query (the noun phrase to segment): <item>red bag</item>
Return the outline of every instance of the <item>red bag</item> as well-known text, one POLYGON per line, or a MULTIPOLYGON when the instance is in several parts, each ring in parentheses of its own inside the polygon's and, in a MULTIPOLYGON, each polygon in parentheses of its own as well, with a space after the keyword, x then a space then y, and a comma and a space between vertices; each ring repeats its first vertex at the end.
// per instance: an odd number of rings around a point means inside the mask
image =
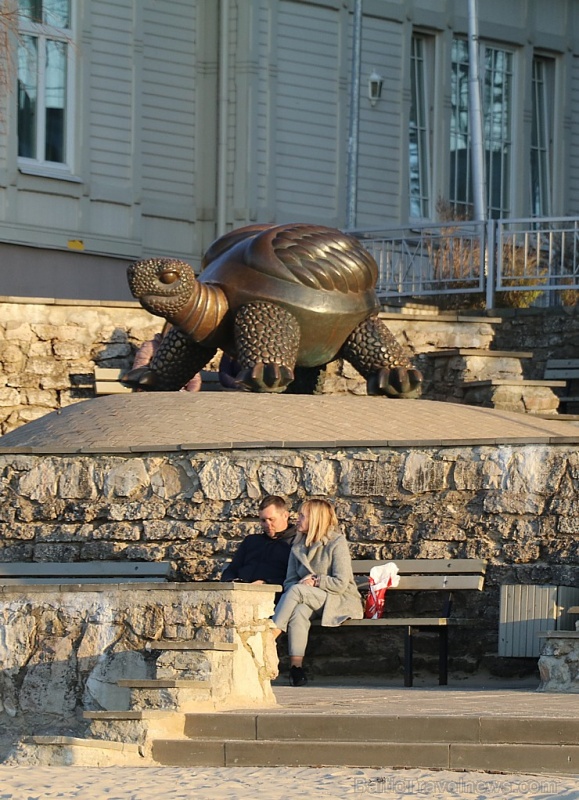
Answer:
POLYGON ((377 589, 375 587, 375 582, 371 576, 369 579, 369 591, 366 599, 364 613, 364 618, 371 619, 382 618, 385 604, 385 599, 387 588, 391 585, 391 581, 388 582, 387 586, 377 589))
POLYGON ((372 568, 369 577, 369 591, 365 601, 364 618, 371 619, 377 619, 382 617, 384 612, 386 592, 390 586, 397 586, 399 582, 398 569, 393 561, 372 568))

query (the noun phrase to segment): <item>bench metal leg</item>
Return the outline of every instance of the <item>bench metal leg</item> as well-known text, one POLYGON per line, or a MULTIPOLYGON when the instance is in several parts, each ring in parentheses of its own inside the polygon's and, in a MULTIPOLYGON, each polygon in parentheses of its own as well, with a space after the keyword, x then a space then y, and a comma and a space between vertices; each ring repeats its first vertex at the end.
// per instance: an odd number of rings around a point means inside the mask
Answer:
POLYGON ((448 683, 448 627, 441 627, 439 630, 439 685, 444 685, 445 687, 448 683))
POLYGON ((411 626, 407 626, 405 629, 404 646, 404 687, 413 687, 413 640, 412 635, 413 631, 411 626))

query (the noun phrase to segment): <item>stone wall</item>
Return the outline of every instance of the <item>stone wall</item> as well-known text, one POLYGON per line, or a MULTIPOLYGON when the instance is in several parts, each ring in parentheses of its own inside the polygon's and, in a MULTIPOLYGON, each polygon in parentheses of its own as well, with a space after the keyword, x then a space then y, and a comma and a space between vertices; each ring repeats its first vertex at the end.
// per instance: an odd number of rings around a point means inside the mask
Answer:
POLYGON ((526 379, 543 379, 545 363, 548 358, 579 358, 579 308, 575 306, 567 307, 540 309, 541 308, 509 310, 500 309, 501 324, 496 326, 493 348, 500 350, 514 350, 533 351, 533 361, 524 361, 526 379))
POLYGON ((51 411, 94 396, 94 366, 129 368, 136 348, 161 328, 161 322, 136 304, 104 303, 99 304, 87 301, 10 301, 0 302, 0 433, 4 434, 51 411))
MULTIPOLYGON (((0 756, 16 737, 33 733, 82 733, 88 723, 81 718, 81 711, 124 711, 139 708, 169 708, 171 699, 157 692, 157 697, 135 698, 135 690, 117 684, 121 680, 138 681, 156 679, 192 680, 201 682, 192 706, 200 710, 275 705, 270 679, 277 672, 277 658, 270 632, 274 593, 269 587, 192 584, 147 584, 143 586, 128 584, 102 587, 48 586, 9 586, 0 591, 0 726, 0 756), (173 641, 195 641, 199 648, 194 651, 162 651, 146 645, 162 640, 168 646, 173 641), (222 643, 230 650, 218 651, 222 643)), ((188 699, 176 698, 184 711, 188 699)))
MULTIPOLYGON (((451 669, 471 672, 485 666, 499 671, 507 668, 508 660, 497 658, 499 588, 502 583, 546 583, 577 586, 579 454, 573 445, 517 445, 446 447, 199 451, 124 455, 65 456, 20 454, 0 456, 0 560, 73 561, 108 559, 171 560, 177 581, 216 579, 242 537, 257 530, 257 501, 267 493, 288 496, 295 513, 301 499, 315 494, 333 497, 354 557, 379 559, 469 557, 488 559, 489 567, 484 592, 458 593, 455 600, 456 613, 479 621, 475 637, 471 628, 451 633, 451 669)), ((312 636, 311 654, 318 672, 398 672, 402 645, 394 634, 373 638, 346 630, 312 636)), ((416 651, 417 665, 436 671, 434 643, 416 651)), ((417 614, 438 615, 432 596, 415 597, 417 614)))

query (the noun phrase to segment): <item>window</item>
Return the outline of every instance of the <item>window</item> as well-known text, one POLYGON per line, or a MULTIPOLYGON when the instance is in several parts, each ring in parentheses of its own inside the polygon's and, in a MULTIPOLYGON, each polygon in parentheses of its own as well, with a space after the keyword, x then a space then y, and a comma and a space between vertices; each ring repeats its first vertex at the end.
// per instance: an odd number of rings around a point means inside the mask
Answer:
POLYGON ((554 93, 554 76, 555 64, 553 59, 536 56, 533 60, 532 87, 532 116, 530 162, 530 207, 532 216, 550 216, 552 212, 551 205, 551 167, 552 159, 551 146, 553 135, 551 126, 554 117, 551 99, 554 93))
MULTIPOLYGON (((512 120, 512 86, 513 82, 512 65, 513 53, 483 44, 482 48, 483 62, 482 98, 483 112, 483 133, 485 156, 485 171, 487 194, 487 213, 490 218, 508 217, 510 211, 510 185, 509 181, 512 150, 511 126, 512 120)), ((470 217, 473 204, 473 193, 470 154, 471 141, 468 116, 469 108, 469 70, 467 41, 454 39, 452 51, 450 145, 451 157, 450 184, 450 199, 455 211, 470 217)))
POLYGON ((71 94, 73 70, 71 66, 71 15, 70 0, 19 0, 18 89, 18 151, 20 167, 24 165, 56 169, 71 168, 70 125, 71 94))
POLYGON ((430 149, 429 104, 427 76, 428 72, 426 60, 431 43, 428 36, 413 35, 411 43, 411 101, 409 127, 409 212, 411 218, 429 218, 431 201, 430 178, 430 149))

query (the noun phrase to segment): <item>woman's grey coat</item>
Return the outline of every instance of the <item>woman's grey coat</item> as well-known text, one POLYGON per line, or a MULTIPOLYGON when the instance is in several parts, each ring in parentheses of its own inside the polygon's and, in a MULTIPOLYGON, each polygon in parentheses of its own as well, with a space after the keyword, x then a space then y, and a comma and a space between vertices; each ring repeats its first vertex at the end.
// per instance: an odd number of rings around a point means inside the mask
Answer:
POLYGON ((284 586, 284 592, 309 574, 318 575, 320 579, 319 588, 327 592, 327 598, 322 611, 321 625, 331 627, 338 626, 347 619, 361 619, 363 615, 362 601, 353 577, 351 558, 346 537, 338 530, 331 530, 326 541, 316 542, 309 547, 305 546, 305 537, 298 538, 292 547, 289 560, 287 574, 284 586))

